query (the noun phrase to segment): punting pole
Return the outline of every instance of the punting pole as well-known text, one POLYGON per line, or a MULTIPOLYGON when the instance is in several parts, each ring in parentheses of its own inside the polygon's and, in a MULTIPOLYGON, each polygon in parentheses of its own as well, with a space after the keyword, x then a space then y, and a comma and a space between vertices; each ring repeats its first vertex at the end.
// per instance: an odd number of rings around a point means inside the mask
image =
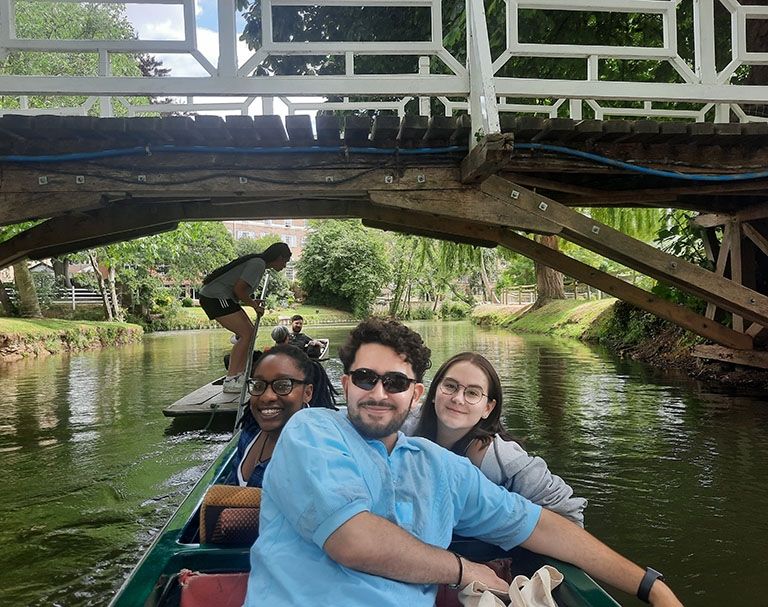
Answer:
MULTIPOLYGON (((244 373, 245 377, 239 397, 235 423, 233 430, 235 433, 243 414, 244 406, 249 402, 246 398, 248 391, 248 381, 251 375, 253 364, 253 354, 255 343, 259 328, 261 316, 257 314, 254 326, 254 331, 250 342, 246 364, 244 373)), ((265 271, 263 286, 260 301, 265 302, 266 293, 269 280, 269 274, 265 271)))

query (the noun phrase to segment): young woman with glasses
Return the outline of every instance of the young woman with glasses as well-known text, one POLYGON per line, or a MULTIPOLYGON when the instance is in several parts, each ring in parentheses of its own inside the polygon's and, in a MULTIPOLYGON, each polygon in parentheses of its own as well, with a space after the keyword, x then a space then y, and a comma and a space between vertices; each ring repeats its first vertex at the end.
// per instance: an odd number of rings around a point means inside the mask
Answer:
POLYGON ((308 406, 313 396, 313 368, 311 360, 298 348, 288 345, 275 345, 257 360, 248 383, 250 397, 249 408, 243 417, 243 427, 238 444, 233 474, 228 483, 242 486, 261 487, 265 471, 283 427, 296 412, 308 406))
POLYGON ((460 455, 468 457, 489 479, 583 526, 583 511, 587 504, 586 499, 574 496, 572 488, 558 476, 552 474, 543 459, 528 454, 507 432, 501 422, 503 395, 498 375, 491 363, 478 353, 464 352, 452 357, 438 369, 427 392, 423 406, 408 419, 402 430, 407 434, 424 437, 460 455))

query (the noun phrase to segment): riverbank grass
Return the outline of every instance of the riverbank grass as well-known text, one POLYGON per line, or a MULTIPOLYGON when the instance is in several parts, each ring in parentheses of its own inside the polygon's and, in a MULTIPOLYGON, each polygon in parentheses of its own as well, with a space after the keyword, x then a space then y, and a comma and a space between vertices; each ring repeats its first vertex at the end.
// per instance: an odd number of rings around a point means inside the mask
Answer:
MULTIPOLYGON (((357 319, 350 313, 330 307, 307 305, 300 305, 291 308, 267 310, 261 321, 261 326, 272 326, 277 325, 280 319, 298 314, 303 315, 306 326, 356 323, 357 319)), ((175 330, 221 328, 217 322, 209 320, 201 307, 178 307, 170 317, 160 319, 153 323, 153 330, 175 330)), ((245 307, 244 309, 252 320, 256 317, 255 312, 250 308, 245 307)))
POLYGON ((34 319, 0 318, 0 361, 11 362, 29 356, 37 356, 72 351, 80 351, 114 345, 120 345, 141 340, 143 331, 140 326, 128 323, 108 322, 83 322, 54 319, 34 319))
POLYGON ((489 305, 479 306, 472 311, 471 320, 480 325, 500 326, 516 332, 543 334, 582 339, 596 339, 600 333, 602 325, 610 318, 610 310, 617 300, 611 298, 591 301, 577 300, 555 300, 533 311, 530 306, 507 306, 489 305))

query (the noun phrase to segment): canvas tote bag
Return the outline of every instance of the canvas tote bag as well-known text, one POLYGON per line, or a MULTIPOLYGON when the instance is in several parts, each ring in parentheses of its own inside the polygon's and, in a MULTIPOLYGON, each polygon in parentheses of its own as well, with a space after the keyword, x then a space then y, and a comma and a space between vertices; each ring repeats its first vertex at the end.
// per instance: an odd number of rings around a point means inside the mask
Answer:
MULTIPOLYGON (((535 572, 531 578, 521 575, 515 577, 509 587, 508 596, 510 607, 558 607, 551 593, 564 579, 562 573, 552 566, 546 565, 535 572)), ((465 607, 503 607, 507 606, 507 601, 502 599, 496 591, 492 591, 484 584, 480 582, 473 582, 459 592, 459 602, 465 607)))

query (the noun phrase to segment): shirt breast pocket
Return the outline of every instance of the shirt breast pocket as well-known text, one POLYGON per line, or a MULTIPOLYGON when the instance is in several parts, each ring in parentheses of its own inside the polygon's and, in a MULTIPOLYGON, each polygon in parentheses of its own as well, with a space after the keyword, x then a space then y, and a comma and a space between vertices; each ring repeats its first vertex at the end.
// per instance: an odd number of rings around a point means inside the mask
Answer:
POLYGON ((396 510, 397 522, 399 526, 409 531, 412 531, 414 520, 414 507, 412 502, 396 502, 396 510))

